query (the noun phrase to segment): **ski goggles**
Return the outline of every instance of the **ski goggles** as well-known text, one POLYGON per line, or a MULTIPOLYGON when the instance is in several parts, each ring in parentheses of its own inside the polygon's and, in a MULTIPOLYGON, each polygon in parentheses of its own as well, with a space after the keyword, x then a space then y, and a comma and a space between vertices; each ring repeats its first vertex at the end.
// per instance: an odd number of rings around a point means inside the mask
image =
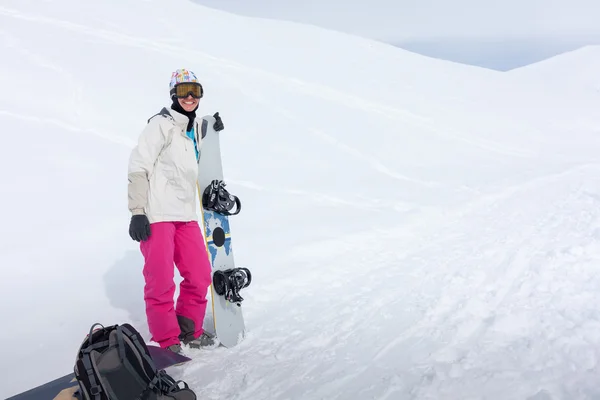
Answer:
POLYGON ((203 89, 200 83, 190 83, 184 82, 186 83, 180 83, 175 86, 173 90, 174 94, 177 98, 185 98, 190 95, 195 98, 201 98, 203 95, 203 89))

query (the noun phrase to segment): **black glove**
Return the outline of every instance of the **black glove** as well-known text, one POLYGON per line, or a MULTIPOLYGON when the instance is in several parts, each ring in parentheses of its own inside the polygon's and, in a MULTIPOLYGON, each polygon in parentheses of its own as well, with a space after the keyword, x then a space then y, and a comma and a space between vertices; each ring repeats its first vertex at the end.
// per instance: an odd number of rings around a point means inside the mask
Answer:
POLYGON ((218 132, 224 129, 224 126, 220 116, 218 112, 213 115, 213 116, 215 119, 216 120, 213 126, 214 130, 218 132))
POLYGON ((149 238, 151 233, 149 220, 146 215, 143 214, 139 215, 132 215, 129 228, 129 234, 132 239, 138 242, 145 241, 149 238))

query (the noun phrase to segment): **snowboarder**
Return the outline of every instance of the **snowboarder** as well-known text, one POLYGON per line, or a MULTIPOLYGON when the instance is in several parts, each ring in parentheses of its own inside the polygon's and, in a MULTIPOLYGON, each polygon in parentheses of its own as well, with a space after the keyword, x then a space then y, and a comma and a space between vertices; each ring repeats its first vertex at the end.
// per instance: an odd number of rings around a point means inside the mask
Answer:
MULTIPOLYGON (((142 273, 145 279, 144 297, 149 330, 153 340, 163 347, 179 352, 182 344, 195 348, 214 347, 217 340, 202 329, 207 305, 206 294, 211 281, 211 268, 196 211, 196 204, 200 204, 197 195, 198 159, 202 141, 195 114, 203 94, 203 87, 193 72, 185 69, 179 69, 172 73, 170 88, 171 106, 150 118, 130 156, 128 171, 128 208, 132 214, 129 230, 130 237, 139 243, 145 261, 142 273), (175 291, 174 274, 175 263, 183 279, 175 308, 173 300, 175 291)), ((219 132, 225 128, 217 112, 213 128, 219 132)))

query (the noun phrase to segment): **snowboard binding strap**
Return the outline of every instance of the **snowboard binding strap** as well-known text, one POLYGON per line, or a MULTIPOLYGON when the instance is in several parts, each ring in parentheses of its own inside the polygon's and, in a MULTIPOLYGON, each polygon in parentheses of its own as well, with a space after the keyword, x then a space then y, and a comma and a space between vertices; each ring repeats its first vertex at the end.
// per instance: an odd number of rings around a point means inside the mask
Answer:
POLYGON ((245 299, 239 294, 240 290, 250 285, 252 278, 250 271, 246 268, 240 267, 224 270, 218 270, 213 273, 213 283, 215 291, 219 296, 224 296, 226 300, 241 306, 241 302, 245 299))
POLYGON ((226 184, 221 180, 213 180, 209 186, 207 186, 203 193, 202 202, 204 209, 214 211, 220 214, 229 216, 238 214, 241 209, 241 203, 238 197, 232 195, 224 188, 226 184), (230 212, 234 208, 234 204, 236 209, 234 212, 230 212))

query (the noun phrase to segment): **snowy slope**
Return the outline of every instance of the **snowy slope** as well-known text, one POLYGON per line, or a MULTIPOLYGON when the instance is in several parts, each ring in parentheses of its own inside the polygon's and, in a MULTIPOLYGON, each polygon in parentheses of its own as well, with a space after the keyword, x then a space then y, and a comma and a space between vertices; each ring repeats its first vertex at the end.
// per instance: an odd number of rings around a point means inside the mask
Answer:
POLYGON ((0 5, 0 123, 4 130, 0 161, 3 220, 0 291, 1 395, 6 397, 70 371, 78 344, 93 323, 131 322, 146 335, 141 255, 127 234, 126 171, 128 155, 147 119, 167 103, 170 72, 181 67, 193 69, 203 80, 206 91, 199 114, 221 113, 226 127, 222 139, 228 188, 243 200, 243 212, 232 219, 236 261, 253 269, 253 284, 245 294, 249 338, 236 349, 191 353, 197 360, 172 373, 188 382, 203 399, 366 398, 438 398, 559 399, 599 395, 595 377, 599 345, 597 304, 599 289, 600 191, 594 184, 598 171, 597 116, 587 115, 589 96, 550 96, 529 79, 427 58, 364 39, 292 23, 245 18, 201 7, 187 0, 109 0, 101 2, 4 0, 0 5), (567 128, 584 117, 586 124, 575 132, 567 128), (20 373, 35 364, 36 374, 20 373))
POLYGON ((548 118, 548 124, 558 128, 570 139, 567 145, 571 146, 575 142, 586 141, 585 137, 589 131, 596 132, 595 137, 600 138, 600 114, 597 107, 600 103, 600 76, 598 72, 600 65, 600 46, 586 46, 579 49, 561 54, 545 60, 507 72, 507 76, 516 81, 526 83, 523 87, 549 98, 563 99, 558 111, 571 116, 567 119, 548 118))
POLYGON ((597 72, 600 67, 600 46, 587 46, 555 56, 537 63, 515 69, 506 73, 515 76, 521 76, 542 81, 549 81, 556 85, 568 85, 580 90, 582 85, 596 86, 597 92, 600 86, 600 79, 597 72))

